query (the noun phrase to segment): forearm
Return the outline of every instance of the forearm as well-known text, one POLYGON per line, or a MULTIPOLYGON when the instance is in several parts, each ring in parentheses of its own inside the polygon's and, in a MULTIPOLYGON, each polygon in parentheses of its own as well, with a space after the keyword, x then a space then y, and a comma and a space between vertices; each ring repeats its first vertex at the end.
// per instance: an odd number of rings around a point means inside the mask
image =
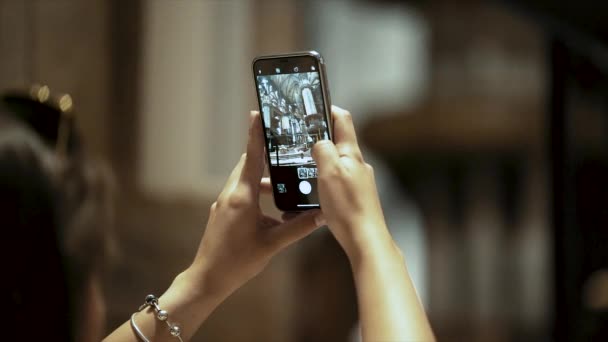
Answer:
MULTIPOLYGON (((177 276, 169 288, 159 299, 159 307, 169 313, 168 322, 177 324, 181 329, 181 336, 184 341, 190 340, 200 326, 220 303, 226 298, 228 294, 213 292, 203 286, 195 289, 192 284, 197 284, 190 277, 197 276, 186 271, 177 276)), ((147 339, 151 341, 179 341, 173 336, 169 333, 169 328, 165 322, 159 320, 151 308, 146 308, 135 315, 134 319, 137 325, 147 339)), ((132 329, 130 321, 126 322, 104 339, 105 342, 140 341, 132 329)))
POLYGON ((381 228, 370 229, 371 235, 361 238, 368 240, 364 248, 357 249, 353 248, 347 252, 351 261, 357 292, 363 341, 434 341, 434 337, 423 308, 418 298, 414 287, 409 276, 404 260, 385 227, 381 224, 381 228))

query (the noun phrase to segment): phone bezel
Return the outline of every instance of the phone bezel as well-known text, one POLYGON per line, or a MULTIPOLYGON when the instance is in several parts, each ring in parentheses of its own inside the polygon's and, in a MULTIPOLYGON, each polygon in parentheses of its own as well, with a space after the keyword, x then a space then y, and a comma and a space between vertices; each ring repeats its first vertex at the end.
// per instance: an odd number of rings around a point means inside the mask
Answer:
MULTIPOLYGON (((306 51, 258 56, 253 59, 252 64, 253 80, 254 82, 259 111, 262 112, 262 107, 258 93, 256 66, 259 62, 284 63, 289 63, 289 58, 296 58, 309 57, 313 58, 316 64, 316 68, 318 72, 321 85, 321 91, 325 113, 324 114, 326 123, 328 127, 328 133, 329 139, 333 141, 333 121, 331 115, 331 102, 324 61, 320 53, 316 51, 306 51)), ((273 193, 273 198, 276 206, 279 210, 286 211, 302 211, 321 208, 319 204, 314 206, 302 207, 298 207, 296 203, 292 204, 296 207, 289 206, 285 206, 285 203, 280 203, 277 199, 275 182, 272 178, 272 172, 270 172, 271 164, 270 156, 266 148, 268 145, 268 138, 264 132, 265 151, 273 193)), ((263 119, 260 114, 260 118, 263 124, 263 119)))

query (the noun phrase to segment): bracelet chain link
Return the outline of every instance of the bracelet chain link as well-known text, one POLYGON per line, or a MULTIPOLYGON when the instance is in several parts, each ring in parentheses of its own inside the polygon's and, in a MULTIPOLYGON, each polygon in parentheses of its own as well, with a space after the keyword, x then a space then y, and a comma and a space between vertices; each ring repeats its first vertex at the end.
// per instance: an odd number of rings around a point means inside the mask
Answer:
POLYGON ((151 294, 146 296, 145 301, 138 309, 137 311, 132 314, 130 321, 132 327, 137 336, 144 342, 151 342, 145 336, 139 328, 135 322, 135 315, 140 312, 147 307, 151 307, 155 312, 156 318, 168 325, 170 334, 175 337, 181 342, 183 342, 181 335, 181 329, 178 324, 168 322, 169 315, 167 311, 160 308, 158 298, 154 295, 151 294))

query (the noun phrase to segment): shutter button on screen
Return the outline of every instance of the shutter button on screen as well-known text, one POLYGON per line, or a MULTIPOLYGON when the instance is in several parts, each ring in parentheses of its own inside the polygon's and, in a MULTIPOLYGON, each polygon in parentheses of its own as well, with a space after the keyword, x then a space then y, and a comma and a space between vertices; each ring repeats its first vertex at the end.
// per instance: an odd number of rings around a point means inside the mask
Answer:
POLYGON ((312 188, 311 184, 307 181, 301 181, 299 184, 299 188, 300 192, 306 195, 310 194, 312 190, 312 188))

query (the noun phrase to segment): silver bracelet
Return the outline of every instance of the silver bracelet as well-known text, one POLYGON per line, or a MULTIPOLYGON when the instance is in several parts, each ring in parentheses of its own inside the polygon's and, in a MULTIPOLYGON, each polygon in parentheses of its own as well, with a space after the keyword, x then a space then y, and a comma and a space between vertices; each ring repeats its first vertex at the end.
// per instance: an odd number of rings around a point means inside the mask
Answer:
POLYGON ((159 306, 157 297, 153 295, 146 296, 144 304, 142 304, 136 312, 132 314, 130 321, 131 326, 137 336, 144 342, 150 342, 145 336, 139 328, 135 322, 135 315, 140 312, 147 307, 151 307, 155 312, 156 317, 161 321, 165 322, 169 328, 170 334, 175 337, 181 342, 183 342, 181 336, 181 328, 177 324, 168 322, 169 315, 167 311, 161 309, 159 306))

